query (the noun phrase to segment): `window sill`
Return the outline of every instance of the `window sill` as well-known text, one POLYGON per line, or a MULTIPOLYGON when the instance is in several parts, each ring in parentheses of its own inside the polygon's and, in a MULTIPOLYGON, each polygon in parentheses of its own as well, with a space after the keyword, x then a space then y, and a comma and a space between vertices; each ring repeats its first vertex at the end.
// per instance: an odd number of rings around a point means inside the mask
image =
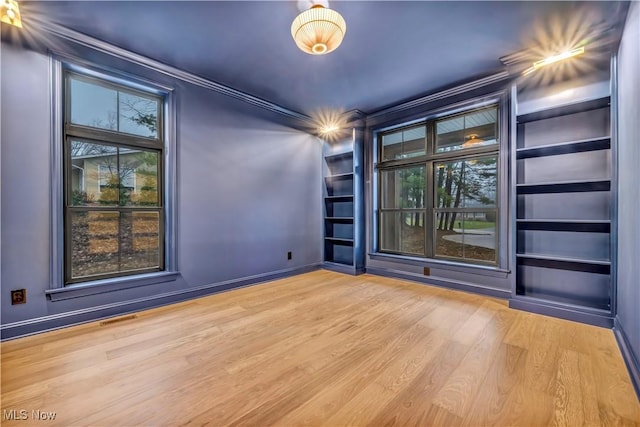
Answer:
POLYGON ((489 266, 468 264, 452 261, 427 258, 413 257, 409 256, 380 253, 368 253, 369 257, 374 260, 388 261, 406 264, 452 271, 461 272, 480 275, 499 278, 506 278, 511 270, 502 269, 496 266, 489 266))
POLYGON ((61 288, 57 288, 46 290, 45 293, 50 301, 58 301, 117 291, 131 288, 175 281, 181 273, 178 272, 159 272, 110 279, 99 280, 70 285, 61 288))

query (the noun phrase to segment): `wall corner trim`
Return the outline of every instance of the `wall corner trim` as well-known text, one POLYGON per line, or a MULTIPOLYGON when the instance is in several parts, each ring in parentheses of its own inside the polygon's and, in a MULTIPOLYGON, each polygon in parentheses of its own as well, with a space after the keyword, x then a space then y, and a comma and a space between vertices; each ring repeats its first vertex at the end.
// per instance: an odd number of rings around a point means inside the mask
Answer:
POLYGON ((315 263, 302 266, 269 272, 195 287, 177 290, 160 294, 126 301, 118 302, 61 313, 0 325, 0 339, 4 341, 98 320, 110 317, 122 315, 167 305, 243 287, 249 286, 264 282, 294 276, 320 269, 320 263, 315 263))
POLYGON ((624 330, 621 324, 618 315, 614 319, 614 326, 613 330, 621 352, 626 365, 638 398, 640 401, 640 361, 638 358, 639 355, 635 355, 624 330))
POLYGON ((38 24, 41 30, 49 34, 118 58, 125 60, 154 71, 219 93, 235 98, 250 104, 284 116, 302 121, 304 125, 313 127, 315 123, 313 119, 306 115, 281 106, 274 103, 194 74, 113 45, 55 23, 42 22, 38 24))

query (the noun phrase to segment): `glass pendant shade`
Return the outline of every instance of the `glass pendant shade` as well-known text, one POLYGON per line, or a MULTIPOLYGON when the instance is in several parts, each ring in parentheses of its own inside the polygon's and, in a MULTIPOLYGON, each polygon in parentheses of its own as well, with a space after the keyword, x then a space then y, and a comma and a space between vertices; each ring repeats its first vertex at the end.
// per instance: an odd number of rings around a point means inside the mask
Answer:
POLYGON ((314 5, 309 9, 299 14, 294 20, 291 27, 291 34, 298 47, 303 51, 309 54, 316 55, 326 54, 336 49, 341 43, 346 32, 346 23, 342 16, 337 12, 331 9, 326 8, 321 5, 314 5))
POLYGON ((472 134, 467 137, 469 139, 463 143, 462 146, 464 148, 472 147, 476 145, 480 144, 484 142, 484 140, 480 139, 477 134, 472 134))

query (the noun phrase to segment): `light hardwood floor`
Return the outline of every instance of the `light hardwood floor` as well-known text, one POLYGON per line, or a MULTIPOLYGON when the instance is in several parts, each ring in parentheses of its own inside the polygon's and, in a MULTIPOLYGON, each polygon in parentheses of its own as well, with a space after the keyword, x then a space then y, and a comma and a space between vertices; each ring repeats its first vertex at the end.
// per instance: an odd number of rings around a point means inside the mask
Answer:
POLYGON ((28 422, 3 420, 2 425, 118 426, 154 425, 322 425, 425 426, 438 425, 559 426, 640 425, 640 407, 611 330, 510 310, 504 301, 370 275, 352 277, 326 271, 319 271, 139 313, 136 318, 103 325, 97 322, 2 343, 2 410, 28 410, 28 422), (57 413, 54 421, 34 421, 32 410, 57 413))

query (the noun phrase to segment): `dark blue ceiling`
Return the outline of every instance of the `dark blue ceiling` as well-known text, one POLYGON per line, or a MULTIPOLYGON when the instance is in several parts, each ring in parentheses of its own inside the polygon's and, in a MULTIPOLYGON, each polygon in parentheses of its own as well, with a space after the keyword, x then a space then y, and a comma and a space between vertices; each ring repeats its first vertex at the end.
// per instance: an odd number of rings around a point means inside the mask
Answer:
POLYGON ((57 2, 49 1, 25 4, 25 22, 30 14, 39 15, 68 27, 129 50, 191 72, 300 112, 313 114, 320 110, 360 110, 370 112, 456 82, 502 70, 500 57, 540 43, 540 34, 546 32, 550 45, 572 30, 572 22, 582 25, 619 20, 621 5, 615 2, 487 1, 407 1, 332 1, 329 6, 341 13, 347 22, 347 33, 343 44, 334 52, 325 56, 310 56, 298 50, 290 36, 290 24, 298 12, 297 1, 218 1, 214 2, 86 1, 57 2), (548 24, 557 22, 556 28, 548 24))

